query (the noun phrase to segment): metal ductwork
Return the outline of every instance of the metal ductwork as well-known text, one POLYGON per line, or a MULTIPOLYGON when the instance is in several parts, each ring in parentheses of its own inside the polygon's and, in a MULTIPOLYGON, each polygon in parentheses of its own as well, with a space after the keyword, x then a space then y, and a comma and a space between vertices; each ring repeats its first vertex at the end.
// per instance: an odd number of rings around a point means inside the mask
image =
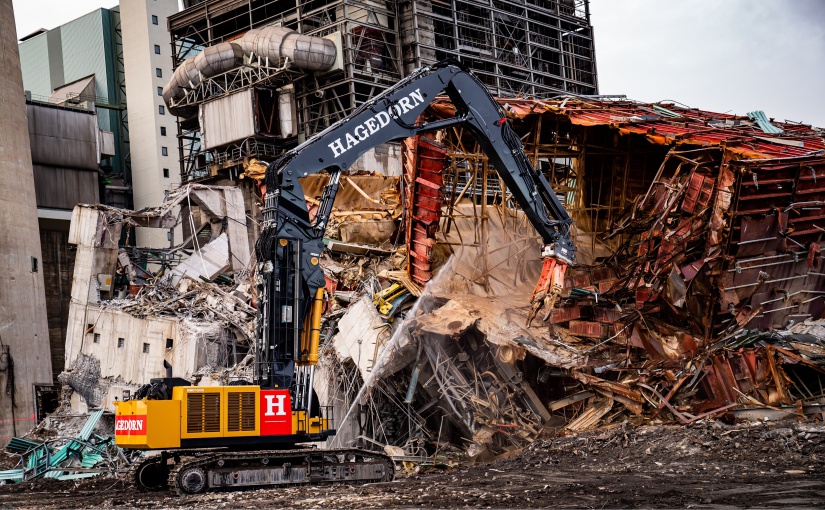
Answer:
POLYGON ((268 26, 261 29, 251 29, 240 39, 235 42, 225 42, 207 47, 199 54, 184 61, 176 70, 172 78, 162 91, 164 102, 170 107, 172 101, 185 97, 185 89, 192 89, 198 86, 203 79, 209 78, 243 65, 245 56, 251 59, 260 58, 262 63, 270 67, 279 67, 288 62, 300 69, 308 71, 324 71, 334 67, 336 56, 336 46, 332 41, 319 37, 303 35, 289 28, 268 26))

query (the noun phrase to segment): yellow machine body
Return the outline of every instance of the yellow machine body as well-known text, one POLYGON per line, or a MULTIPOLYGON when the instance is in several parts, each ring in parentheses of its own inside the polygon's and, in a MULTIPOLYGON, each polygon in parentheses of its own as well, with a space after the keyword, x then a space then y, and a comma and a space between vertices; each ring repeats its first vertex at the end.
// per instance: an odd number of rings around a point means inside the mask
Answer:
POLYGON ((255 386, 230 386, 208 387, 179 386, 172 389, 172 400, 154 400, 144 399, 116 402, 115 437, 117 446, 129 449, 170 449, 211 446, 238 446, 255 444, 265 448, 269 444, 290 444, 310 440, 329 431, 330 421, 324 417, 307 417, 307 412, 292 410, 288 390, 268 390, 255 386))

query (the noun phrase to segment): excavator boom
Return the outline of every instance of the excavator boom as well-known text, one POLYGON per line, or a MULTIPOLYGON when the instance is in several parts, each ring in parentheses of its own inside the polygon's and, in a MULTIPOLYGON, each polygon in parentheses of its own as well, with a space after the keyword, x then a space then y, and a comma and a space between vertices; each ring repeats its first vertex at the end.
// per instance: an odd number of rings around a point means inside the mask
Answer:
POLYGON ((301 327, 321 319, 309 313, 312 301, 326 282, 318 262, 323 249, 322 239, 338 188, 339 178, 363 153, 377 145, 452 126, 463 126, 475 137, 520 207, 543 240, 542 256, 553 263, 544 262, 542 277, 533 296, 531 319, 543 304, 551 306, 560 292, 565 267, 574 263, 575 250, 570 239, 571 219, 543 175, 535 170, 525 155, 520 140, 508 123, 504 112, 482 83, 456 61, 445 61, 419 70, 359 108, 353 113, 271 163, 267 169, 263 232, 257 243, 259 312, 259 337, 264 350, 259 351, 257 383, 266 386, 290 387, 295 390, 294 401, 300 406, 311 402, 312 363, 308 358, 318 346, 302 337, 301 327), (325 170, 330 176, 315 217, 311 221, 299 179, 325 170), (431 122, 419 122, 420 116, 434 99, 443 92, 450 98, 456 109, 455 117, 431 122))
POLYGON ((348 170, 360 155, 377 145, 452 126, 462 126, 474 135, 512 195, 544 242, 542 277, 534 292, 531 319, 542 305, 551 306, 560 292, 565 268, 574 262, 575 251, 570 239, 571 220, 544 177, 532 167, 498 103, 490 95, 482 84, 457 62, 447 61, 419 70, 268 166, 265 178, 264 225, 256 246, 257 268, 258 326, 253 379, 236 386, 198 387, 169 373, 140 389, 133 398, 116 403, 116 443, 123 448, 162 451, 135 466, 134 479, 139 487, 150 490, 172 487, 182 494, 225 488, 312 483, 388 481, 395 475, 391 459, 384 454, 357 450, 292 449, 297 443, 322 441, 335 434, 333 416, 315 401, 313 387, 314 370, 318 358, 325 280, 320 263, 324 234, 342 173, 348 170), (324 171, 330 176, 315 216, 311 218, 299 178, 324 171), (427 107, 441 92, 449 96, 456 108, 456 117, 425 123, 418 120, 427 107))

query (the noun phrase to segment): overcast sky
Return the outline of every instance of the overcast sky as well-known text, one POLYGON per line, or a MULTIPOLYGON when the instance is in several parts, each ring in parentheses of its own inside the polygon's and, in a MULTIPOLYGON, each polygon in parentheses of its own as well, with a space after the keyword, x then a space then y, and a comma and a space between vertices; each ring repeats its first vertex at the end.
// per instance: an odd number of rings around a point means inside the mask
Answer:
POLYGON ((112 8, 120 3, 116 0, 12 0, 13 4, 18 38, 25 36, 41 28, 50 29, 82 16, 101 7, 112 8))
POLYGON ((703 109, 741 114, 758 109, 779 120, 789 119, 825 127, 825 0, 591 0, 591 20, 594 27, 600 94, 625 94, 631 98, 644 101, 672 99, 703 109))
MULTIPOLYGON (((625 94, 630 98, 646 101, 670 99, 704 109, 741 114, 758 109, 779 120, 787 119, 825 126, 825 0, 591 0, 591 11, 595 34, 600 92, 604 94, 625 94)), ((112 7, 119 2, 108 0, 13 0, 19 37, 41 28, 50 29, 100 7, 112 7)))

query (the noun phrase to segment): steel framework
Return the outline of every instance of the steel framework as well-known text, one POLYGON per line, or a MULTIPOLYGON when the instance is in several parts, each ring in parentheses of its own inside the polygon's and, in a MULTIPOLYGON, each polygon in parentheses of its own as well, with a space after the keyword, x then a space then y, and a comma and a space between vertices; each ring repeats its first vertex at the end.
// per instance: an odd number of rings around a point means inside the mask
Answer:
POLYGON ((471 68, 495 95, 545 97, 566 93, 589 95, 597 93, 596 67, 588 0, 259 0, 207 0, 187 3, 192 6, 169 18, 174 68, 206 46, 237 39, 250 29, 271 25, 282 25, 308 35, 325 36, 341 33, 342 62, 332 72, 304 74, 286 70, 243 68, 205 83, 188 94, 179 123, 179 153, 183 182, 208 175, 222 149, 202 151, 198 139, 197 105, 247 87, 277 88, 290 83, 294 85, 299 137, 288 140, 261 140, 285 148, 326 128, 416 68, 447 58, 458 59, 471 68))

